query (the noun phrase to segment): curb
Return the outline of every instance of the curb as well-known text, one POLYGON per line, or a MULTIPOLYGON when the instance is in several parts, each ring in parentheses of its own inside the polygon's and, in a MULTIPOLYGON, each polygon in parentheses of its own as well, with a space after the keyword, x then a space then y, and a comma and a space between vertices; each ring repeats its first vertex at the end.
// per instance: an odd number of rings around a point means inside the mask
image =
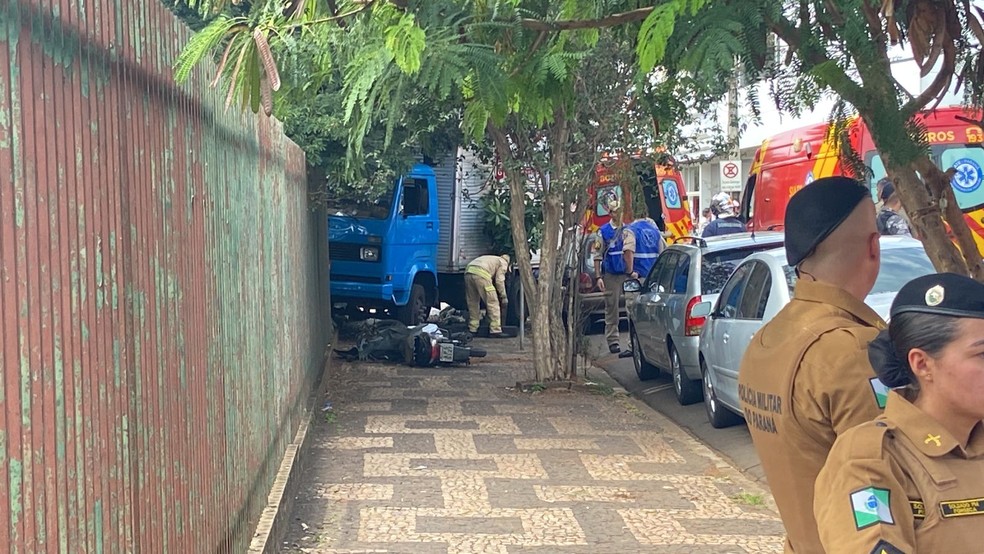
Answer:
POLYGON ((332 343, 328 343, 326 356, 319 382, 317 380, 300 417, 300 423, 293 441, 287 446, 275 479, 271 487, 266 505, 257 523, 247 553, 252 554, 274 554, 280 552, 280 544, 289 526, 289 518, 297 491, 299 481, 298 477, 303 467, 305 456, 309 449, 308 434, 318 399, 323 397, 328 384, 331 367, 330 354, 332 343))
POLYGON ((305 444, 310 423, 311 411, 307 409, 303 414, 301 423, 293 442, 288 445, 269 495, 266 507, 261 515, 248 551, 252 554, 272 554, 279 551, 278 543, 288 525, 287 520, 293 501, 297 480, 296 478, 302 464, 302 453, 306 451, 305 444))

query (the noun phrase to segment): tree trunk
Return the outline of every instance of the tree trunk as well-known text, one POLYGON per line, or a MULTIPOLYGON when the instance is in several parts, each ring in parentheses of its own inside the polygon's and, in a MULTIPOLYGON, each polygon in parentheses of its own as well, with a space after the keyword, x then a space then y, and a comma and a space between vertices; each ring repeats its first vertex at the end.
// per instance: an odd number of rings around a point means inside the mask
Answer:
MULTIPOLYGON (((573 321, 578 315, 569 312, 566 327, 561 313, 566 303, 562 293, 563 269, 567 262, 557 258, 558 254, 566 251, 565 244, 570 237, 563 227, 570 225, 570 216, 565 213, 566 200, 568 160, 568 145, 570 138, 570 129, 564 104, 560 104, 555 110, 550 139, 550 167, 553 177, 544 206, 545 223, 546 227, 545 239, 552 239, 554 263, 547 263, 555 274, 551 281, 550 295, 540 298, 551 298, 549 305, 550 313, 546 314, 549 327, 548 335, 554 367, 553 375, 555 379, 570 379, 574 372, 568 345, 573 321)), ((569 288, 577 285, 576 279, 569 282, 569 288)))
POLYGON ((956 239, 959 252, 950 253, 962 263, 955 268, 979 281, 984 282, 984 268, 982 268, 982 259, 972 232, 967 225, 964 215, 957 203, 951 184, 952 175, 948 172, 942 172, 928 157, 924 156, 914 161, 913 166, 922 176, 929 190, 936 199, 936 207, 938 207, 956 239))
POLYGON ((913 168, 897 164, 887 155, 883 154, 886 170, 897 186, 896 190, 905 209, 923 242, 927 253, 938 270, 967 274, 967 268, 959 252, 947 238, 936 200, 932 198, 913 168))
MULTIPOLYGON (((497 126, 490 122, 488 126, 489 131, 493 138, 495 149, 503 168, 510 191, 510 195, 513 200, 518 199, 522 201, 510 201, 510 218, 513 222, 512 229, 513 240, 515 245, 528 244, 529 240, 525 227, 525 204, 522 200, 526 193, 526 178, 516 165, 516 159, 511 149, 510 141, 507 134, 497 126)), ((527 305, 531 313, 535 311, 536 298, 534 292, 536 288, 532 272, 531 260, 529 251, 521 248, 516 248, 515 257, 519 266, 520 276, 524 289, 528 292, 527 299, 527 305)))
POLYGON ((531 331, 532 337, 535 381, 559 380, 571 378, 573 366, 570 342, 571 326, 576 314, 569 314, 566 327, 562 315, 567 302, 562 284, 565 264, 560 255, 571 234, 564 232, 564 227, 569 224, 565 208, 568 204, 564 177, 567 167, 566 145, 569 139, 569 129, 564 111, 559 109, 550 128, 550 145, 549 176, 552 180, 544 179, 545 192, 542 204, 543 238, 540 248, 539 278, 534 280, 529 250, 518 246, 529 244, 525 224, 525 199, 528 185, 526 177, 521 168, 526 160, 520 160, 516 148, 523 146, 511 142, 510 133, 490 122, 489 129, 508 182, 511 197, 510 214, 515 252, 532 319, 531 331))
POLYGON ((552 185, 546 194, 543 202, 544 230, 540 253, 541 264, 539 268, 538 289, 538 296, 541 300, 534 318, 534 344, 538 346, 537 357, 544 361, 542 373, 538 365, 538 375, 553 380, 566 378, 566 361, 559 359, 556 342, 565 339, 566 334, 556 335, 551 329, 559 323, 559 317, 551 317, 559 314, 561 306, 553 301, 555 288, 559 288, 561 277, 557 271, 561 264, 557 263, 558 244, 560 237, 562 208, 557 185, 552 185))
MULTIPOLYGON (((529 244, 525 223, 525 204, 527 181, 517 162, 509 136, 502 128, 490 122, 487 129, 491 135, 510 190, 510 215, 515 256, 519 266, 519 271, 532 321, 532 332, 534 377, 535 381, 545 381, 552 375, 551 366, 549 329, 546 318, 540 313, 547 308, 539 300, 543 298, 549 299, 549 295, 541 298, 538 282, 534 279, 529 249, 522 246, 529 244)), ((541 250, 541 261, 546 253, 546 245, 541 250)), ((545 281, 541 266, 540 282, 545 281)))

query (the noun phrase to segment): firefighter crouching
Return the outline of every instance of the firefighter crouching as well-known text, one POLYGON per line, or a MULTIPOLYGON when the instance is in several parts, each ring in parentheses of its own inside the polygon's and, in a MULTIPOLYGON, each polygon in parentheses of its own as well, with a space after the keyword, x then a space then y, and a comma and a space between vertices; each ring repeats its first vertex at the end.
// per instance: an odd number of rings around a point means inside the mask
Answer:
POLYGON ((505 277, 511 261, 509 255, 505 254, 501 256, 489 255, 481 256, 470 262, 466 268, 465 281, 466 295, 469 317, 469 330, 472 334, 477 332, 481 319, 481 303, 484 302, 490 323, 490 337, 502 337, 501 321, 508 304, 505 286, 505 277))

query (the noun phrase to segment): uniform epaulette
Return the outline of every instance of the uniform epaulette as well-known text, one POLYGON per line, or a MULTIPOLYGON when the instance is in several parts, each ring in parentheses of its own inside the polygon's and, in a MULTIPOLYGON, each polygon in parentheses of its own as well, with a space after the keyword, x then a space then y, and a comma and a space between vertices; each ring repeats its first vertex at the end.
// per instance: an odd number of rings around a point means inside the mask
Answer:
POLYGON ((848 448, 854 459, 884 459, 887 444, 892 438, 892 432, 895 427, 893 423, 879 419, 874 421, 870 421, 853 428, 844 433, 837 441, 847 443, 843 446, 848 448))

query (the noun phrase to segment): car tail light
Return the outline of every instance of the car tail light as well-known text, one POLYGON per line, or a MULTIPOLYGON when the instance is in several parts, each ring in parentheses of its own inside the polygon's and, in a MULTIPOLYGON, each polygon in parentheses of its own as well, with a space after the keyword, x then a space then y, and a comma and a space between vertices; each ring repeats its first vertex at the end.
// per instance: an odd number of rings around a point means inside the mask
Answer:
POLYGON ((685 323, 685 336, 699 336, 706 320, 706 317, 694 317, 691 315, 694 307, 701 302, 701 296, 694 296, 688 303, 686 308, 685 323))

